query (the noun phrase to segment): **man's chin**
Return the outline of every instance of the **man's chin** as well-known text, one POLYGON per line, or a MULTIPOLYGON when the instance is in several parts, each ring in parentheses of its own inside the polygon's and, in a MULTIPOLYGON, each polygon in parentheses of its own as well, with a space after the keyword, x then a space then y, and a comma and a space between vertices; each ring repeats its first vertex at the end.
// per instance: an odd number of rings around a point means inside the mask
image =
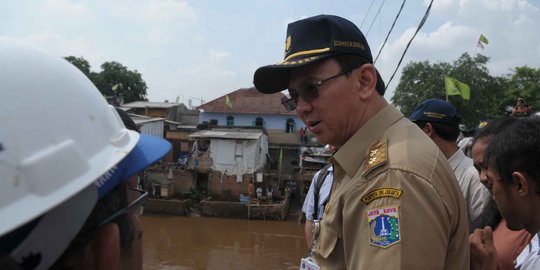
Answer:
POLYGON ((509 223, 507 219, 507 225, 506 223, 507 228, 513 231, 519 231, 524 229, 525 227, 523 225, 519 225, 518 227, 518 225, 509 223))

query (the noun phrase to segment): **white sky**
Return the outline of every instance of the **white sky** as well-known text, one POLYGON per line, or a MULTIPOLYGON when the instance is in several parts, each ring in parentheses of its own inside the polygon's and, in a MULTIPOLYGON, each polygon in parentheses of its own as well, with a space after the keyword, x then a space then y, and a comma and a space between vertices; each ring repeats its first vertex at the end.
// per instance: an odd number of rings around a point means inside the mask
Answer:
MULTIPOLYGON (((207 102, 241 88, 251 87, 254 72, 257 67, 282 61, 287 22, 319 14, 331 14, 344 17, 356 23, 366 35, 375 57, 403 1, 385 0, 378 17, 374 18, 384 0, 374 0, 370 10, 371 0, 344 1, 328 0, 208 0, 186 1, 160 0, 89 0, 85 1, 63 0, 0 0, 0 35, 22 38, 42 47, 59 56, 79 56, 89 61, 93 71, 100 71, 99 66, 106 61, 118 61, 129 69, 139 71, 148 85, 149 101, 177 100, 188 104, 191 98, 194 105, 200 105, 200 98, 207 102)), ((514 67, 526 65, 537 69, 540 65, 540 0, 435 0, 428 20, 413 42, 400 68, 412 61, 454 61, 464 52, 474 53, 481 32, 489 39, 489 45, 477 51, 491 58, 488 66, 492 75, 509 74, 514 67)), ((428 5, 429 0, 408 0, 376 65, 384 80, 388 81, 407 43, 414 32, 428 5)), ((389 100, 399 80, 400 70, 385 95, 389 100)))

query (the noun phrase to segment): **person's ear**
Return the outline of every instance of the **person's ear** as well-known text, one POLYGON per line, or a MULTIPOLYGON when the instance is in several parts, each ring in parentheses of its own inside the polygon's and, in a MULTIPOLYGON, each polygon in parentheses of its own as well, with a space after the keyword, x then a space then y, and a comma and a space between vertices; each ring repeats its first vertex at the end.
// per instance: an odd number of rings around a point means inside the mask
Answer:
POLYGON ((430 138, 433 137, 434 133, 434 129, 431 123, 426 123, 423 129, 423 130, 430 138))
POLYGON ((99 269, 117 269, 121 266, 120 247, 120 236, 119 227, 114 223, 109 223, 100 228, 93 239, 91 245, 92 251, 94 255, 94 265, 99 269))
POLYGON ((371 64, 365 64, 353 71, 356 76, 357 82, 359 86, 361 98, 365 100, 370 98, 376 90, 377 77, 375 67, 371 64))
POLYGON ((529 189, 529 184, 527 178, 527 176, 521 172, 517 171, 512 173, 512 179, 514 183, 516 186, 517 191, 520 196, 525 196, 530 192, 529 189))

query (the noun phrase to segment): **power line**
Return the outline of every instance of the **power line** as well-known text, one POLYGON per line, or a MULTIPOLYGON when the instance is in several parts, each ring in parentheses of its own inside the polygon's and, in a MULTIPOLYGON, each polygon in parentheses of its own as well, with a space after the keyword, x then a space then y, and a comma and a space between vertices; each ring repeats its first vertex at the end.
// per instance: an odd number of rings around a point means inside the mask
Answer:
POLYGON ((386 0, 383 0, 383 1, 380 6, 368 30, 366 35, 365 35, 367 39, 367 35, 368 36, 371 29, 375 21, 380 13, 381 10, 386 0))
POLYGON ((410 45, 417 34, 424 24, 427 19, 427 18, 429 15, 430 10, 432 6, 433 0, 431 0, 431 1, 419 25, 416 31, 412 37, 409 41, 394 71, 389 81, 387 82, 385 90, 389 87, 388 86, 394 77, 398 69, 401 64, 404 57, 410 45))
POLYGON ((387 41, 396 23, 397 19, 398 19, 403 8, 405 3, 406 3, 406 0, 403 0, 402 4, 397 14, 389 31, 377 55, 374 61, 374 65, 375 64, 383 49, 384 48, 387 41))
POLYGON ((372 7, 374 0, 372 0, 366 13, 362 22, 360 26, 360 29, 362 29, 364 23, 372 7))

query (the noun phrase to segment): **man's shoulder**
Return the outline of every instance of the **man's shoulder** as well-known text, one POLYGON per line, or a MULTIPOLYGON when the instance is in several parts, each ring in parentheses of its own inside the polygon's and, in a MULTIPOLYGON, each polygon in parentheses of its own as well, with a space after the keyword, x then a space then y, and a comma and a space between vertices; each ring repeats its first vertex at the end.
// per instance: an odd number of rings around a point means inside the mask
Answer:
POLYGON ((388 143, 388 153, 389 167, 400 168, 407 170, 409 169, 421 174, 429 174, 440 161, 441 154, 438 148, 418 127, 407 120, 402 120, 403 123, 397 123, 385 133, 388 143))

